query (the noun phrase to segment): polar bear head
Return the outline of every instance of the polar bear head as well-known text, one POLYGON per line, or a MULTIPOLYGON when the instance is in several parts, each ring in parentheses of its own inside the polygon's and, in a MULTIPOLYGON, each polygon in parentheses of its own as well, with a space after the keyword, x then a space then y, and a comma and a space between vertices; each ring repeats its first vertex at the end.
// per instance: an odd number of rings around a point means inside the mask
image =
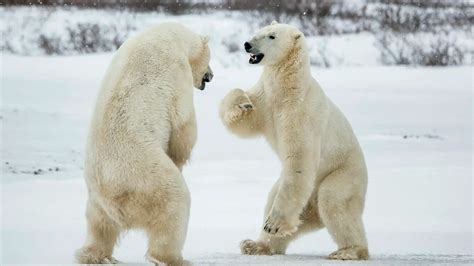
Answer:
POLYGON ((250 55, 249 64, 278 65, 282 60, 286 59, 295 48, 301 47, 304 42, 304 35, 296 28, 286 24, 281 24, 275 21, 273 21, 270 25, 263 28, 250 40, 244 43, 244 48, 250 55))
POLYGON ((206 83, 211 81, 213 77, 213 72, 209 65, 210 59, 210 50, 208 46, 209 37, 205 36, 200 36, 199 34, 199 39, 196 46, 192 48, 192 52, 190 53, 189 60, 191 66, 193 78, 193 86, 203 91, 206 83))

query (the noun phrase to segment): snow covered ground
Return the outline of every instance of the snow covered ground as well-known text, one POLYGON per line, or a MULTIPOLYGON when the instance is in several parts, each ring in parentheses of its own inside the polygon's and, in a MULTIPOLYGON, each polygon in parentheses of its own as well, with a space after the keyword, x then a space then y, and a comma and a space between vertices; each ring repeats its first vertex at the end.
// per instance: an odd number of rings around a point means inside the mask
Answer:
MULTIPOLYGON (((373 263, 428 263, 473 263, 472 146, 472 107, 473 67, 429 68, 373 67, 343 67, 328 69, 312 68, 313 75, 319 80, 326 92, 345 113, 353 125, 366 155, 370 175, 366 209, 364 216, 373 263)), ((0 118, 2 130, 1 159, 1 263, 73 263, 73 251, 82 245, 85 235, 85 212, 86 190, 82 177, 83 150, 89 120, 101 78, 111 58, 110 54, 88 56, 66 57, 25 57, 1 55, 1 109, 0 118)), ((217 118, 217 102, 233 87, 247 88, 256 81, 262 69, 252 66, 224 67, 216 59, 212 64, 216 77, 203 92, 195 90, 195 102, 198 120, 199 136, 192 162, 183 170, 192 195, 191 216, 184 256, 197 264, 299 264, 342 263, 324 260, 324 256, 337 249, 325 229, 302 237, 291 245, 286 256, 254 257, 239 255, 238 242, 244 239, 256 237, 259 232, 266 195, 279 173, 279 163, 263 139, 241 140, 226 131, 217 118)), ((133 231, 125 235, 115 253, 119 260, 129 263, 145 263, 146 240, 142 233, 133 231)))

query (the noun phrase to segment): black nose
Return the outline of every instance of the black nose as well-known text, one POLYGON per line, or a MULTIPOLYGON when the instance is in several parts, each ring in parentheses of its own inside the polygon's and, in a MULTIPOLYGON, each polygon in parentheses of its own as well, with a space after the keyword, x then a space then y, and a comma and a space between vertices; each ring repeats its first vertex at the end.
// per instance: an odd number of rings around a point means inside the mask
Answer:
POLYGON ((251 49, 252 49, 252 45, 251 47, 250 43, 246 42, 244 43, 244 47, 247 52, 251 49))
POLYGON ((204 76, 203 80, 206 82, 210 82, 212 80, 213 76, 213 74, 211 73, 206 73, 204 76))

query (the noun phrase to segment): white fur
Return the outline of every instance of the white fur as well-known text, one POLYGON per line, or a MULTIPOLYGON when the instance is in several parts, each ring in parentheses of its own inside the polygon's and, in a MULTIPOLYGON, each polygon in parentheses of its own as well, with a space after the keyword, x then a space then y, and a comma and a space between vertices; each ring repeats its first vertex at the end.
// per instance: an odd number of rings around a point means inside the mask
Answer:
POLYGON ((193 103, 193 88, 201 85, 203 76, 209 68, 210 53, 207 44, 208 38, 199 35, 176 23, 166 23, 151 28, 126 41, 117 52, 110 66, 102 85, 93 117, 86 150, 85 177, 88 189, 87 217, 88 231, 85 246, 76 252, 76 260, 81 263, 104 263, 117 262, 112 256, 114 246, 120 233, 127 229, 138 228, 145 230, 149 240, 147 257, 153 262, 182 263, 181 251, 185 240, 189 213, 190 199, 188 189, 181 173, 182 168, 188 159, 196 139, 195 113, 193 103))
POLYGON ((368 259, 367 244, 362 219, 367 183, 367 172, 362 151, 349 123, 341 112, 326 96, 320 86, 311 75, 307 48, 303 34, 294 27, 274 22, 269 26, 263 28, 248 42, 253 46, 251 53, 263 53, 264 57, 260 64, 264 65, 263 73, 256 85, 246 92, 239 89, 232 90, 221 102, 220 115, 223 122, 230 131, 242 137, 264 135, 269 144, 277 154, 282 164, 281 175, 269 194, 265 210, 263 230, 258 241, 246 240, 241 243, 241 249, 244 254, 283 254, 289 242, 303 233, 321 228, 326 227, 338 246, 338 250, 328 257, 335 259, 368 259))

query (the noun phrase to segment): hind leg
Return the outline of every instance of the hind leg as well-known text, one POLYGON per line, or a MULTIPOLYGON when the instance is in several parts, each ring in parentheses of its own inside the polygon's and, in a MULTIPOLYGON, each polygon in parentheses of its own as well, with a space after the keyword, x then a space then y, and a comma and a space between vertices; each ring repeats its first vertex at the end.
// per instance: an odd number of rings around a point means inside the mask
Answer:
POLYGON ((154 224, 149 226, 146 230, 149 239, 147 257, 150 261, 156 264, 164 263, 168 265, 181 265, 183 262, 182 251, 185 241, 188 223, 189 211, 189 204, 184 204, 175 211, 166 213, 166 217, 162 217, 154 224))
POLYGON ((87 237, 86 242, 82 248, 76 251, 75 256, 78 263, 85 264, 110 264, 119 262, 112 256, 114 247, 120 232, 118 225, 112 220, 106 214, 99 205, 89 198, 87 205, 86 215, 87 221, 87 237))
POLYGON ((350 260, 365 260, 369 257, 366 237, 362 220, 362 216, 364 205, 366 182, 366 176, 364 176, 364 171, 358 171, 338 170, 327 176, 320 186, 318 192, 318 198, 320 214, 323 222, 331 236, 338 246, 338 250, 329 255, 329 259, 350 260))
MULTIPOLYGON (((315 196, 311 196, 311 198, 300 216, 301 223, 296 232, 291 235, 287 235, 282 237, 278 237, 273 234, 269 234, 263 230, 262 231, 258 240, 254 241, 249 239, 242 241, 240 245, 241 253, 248 255, 262 255, 285 254, 287 248, 290 242, 305 233, 319 229, 323 227, 322 223, 317 210, 317 204, 315 200, 315 196)), ((269 194, 263 217, 266 217, 271 209, 279 185, 278 181, 273 187, 269 194)))
POLYGON ((173 202, 167 202, 174 205, 176 209, 162 213, 154 223, 149 225, 146 231, 149 239, 147 257, 150 261, 157 264, 162 263, 169 265, 180 265, 183 263, 182 252, 181 254, 185 241, 189 216, 189 194, 182 195, 184 202, 173 204, 173 202))
POLYGON ((160 161, 160 173, 166 176, 158 176, 155 178, 167 181, 157 186, 158 189, 145 196, 151 205, 144 209, 146 215, 148 220, 145 225, 145 229, 149 239, 147 257, 150 261, 156 264, 164 263, 168 265, 180 265, 184 263, 182 257, 182 251, 185 241, 188 223, 190 206, 190 195, 186 184, 179 169, 174 164, 171 160, 165 158, 160 161))

